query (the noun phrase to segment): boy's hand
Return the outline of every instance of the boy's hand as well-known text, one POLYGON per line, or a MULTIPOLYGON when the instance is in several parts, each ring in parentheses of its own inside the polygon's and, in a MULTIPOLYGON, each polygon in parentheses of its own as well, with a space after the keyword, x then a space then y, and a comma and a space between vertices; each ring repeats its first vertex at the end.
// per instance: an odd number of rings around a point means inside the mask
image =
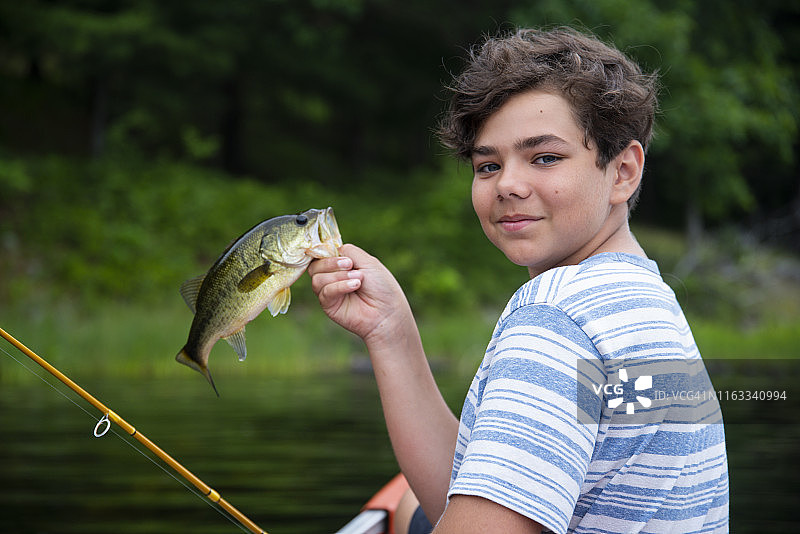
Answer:
POLYGON ((308 271, 312 279, 312 289, 318 297, 323 310, 334 321, 343 327, 359 336, 366 342, 379 344, 390 340, 392 333, 403 326, 405 322, 413 320, 408 303, 397 281, 381 262, 361 249, 351 244, 346 244, 339 248, 341 257, 317 259, 310 264, 308 271))

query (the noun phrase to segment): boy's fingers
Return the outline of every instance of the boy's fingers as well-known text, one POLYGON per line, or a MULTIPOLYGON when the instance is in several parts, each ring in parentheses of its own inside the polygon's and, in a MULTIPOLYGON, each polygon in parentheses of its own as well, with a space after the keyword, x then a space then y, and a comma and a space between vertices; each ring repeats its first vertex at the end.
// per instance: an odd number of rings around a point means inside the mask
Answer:
POLYGON ((360 248, 347 242, 346 244, 339 248, 339 254, 343 257, 349 258, 353 261, 353 265, 358 268, 379 263, 378 260, 360 248))
POLYGON ((312 278, 312 289, 317 296, 324 309, 334 305, 348 294, 357 290, 361 287, 365 274, 360 267, 368 267, 377 260, 356 246, 350 244, 344 244, 339 250, 340 256, 336 257, 316 259, 310 263, 307 271, 312 278))
POLYGON ((308 268, 308 272, 312 277, 319 273, 333 272, 347 270, 353 268, 353 260, 347 257, 339 256, 341 257, 323 258, 312 261, 308 268))
POLYGON ((333 303, 345 296, 346 294, 351 293, 359 288, 361 284, 361 279, 347 279, 328 284, 321 288, 320 292, 318 294, 320 302, 325 306, 326 303, 333 303))
POLYGON ((319 295, 325 287, 335 283, 355 279, 359 280, 363 277, 362 272, 350 270, 342 270, 344 271, 328 272, 319 272, 315 274, 312 274, 312 289, 314 293, 319 295))

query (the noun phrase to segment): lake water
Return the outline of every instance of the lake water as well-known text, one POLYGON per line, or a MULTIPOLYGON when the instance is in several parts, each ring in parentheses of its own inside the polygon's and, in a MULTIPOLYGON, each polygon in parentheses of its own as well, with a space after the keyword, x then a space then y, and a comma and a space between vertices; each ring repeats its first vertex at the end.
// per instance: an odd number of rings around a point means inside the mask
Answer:
MULTIPOLYGON (((216 380, 221 396, 218 400, 204 380, 94 378, 86 380, 71 377, 202 479, 270 534, 334 532, 356 514, 365 500, 397 471, 386 432, 372 376, 344 374, 294 378, 256 378, 221 376, 216 380)), ((118 428, 100 439, 91 435, 100 413, 73 394, 65 393, 91 414, 86 413, 48 386, 37 380, 22 385, 0 383, 0 533, 234 533, 241 529, 138 452, 144 448, 118 428)), ((796 399, 790 403, 724 405, 732 487, 732 532, 797 532, 795 513, 800 496, 796 480, 800 465, 800 421, 796 399)), ((448 402, 458 411, 467 380, 450 376, 443 378, 448 402)), ((17 363, 2 360, 0 367, 17 363)))
MULTIPOLYGON (((199 376, 197 381, 104 379, 80 384, 223 496, 228 501, 268 532, 329 532, 337 529, 356 514, 365 500, 397 471, 371 376, 321 376, 310 379, 264 379, 218 378, 219 400, 199 376)), ((73 394, 67 394, 92 414, 88 415, 46 385, 38 382, 24 385, 2 385, 0 397, 0 532, 83 533, 236 532, 240 529, 136 451, 145 447, 119 430, 96 439, 92 434, 100 413, 73 394)))

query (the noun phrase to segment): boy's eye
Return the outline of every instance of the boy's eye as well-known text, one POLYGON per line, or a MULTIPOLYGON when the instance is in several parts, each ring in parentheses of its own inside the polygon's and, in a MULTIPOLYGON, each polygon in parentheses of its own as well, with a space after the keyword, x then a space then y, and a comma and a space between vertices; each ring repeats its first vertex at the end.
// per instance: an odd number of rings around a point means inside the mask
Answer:
POLYGON ((495 163, 486 163, 477 166, 475 171, 478 173, 490 173, 498 171, 501 167, 495 163))
POLYGON ((556 163, 562 159, 561 157, 551 154, 547 154, 536 157, 533 161, 534 164, 547 165, 551 165, 556 163))

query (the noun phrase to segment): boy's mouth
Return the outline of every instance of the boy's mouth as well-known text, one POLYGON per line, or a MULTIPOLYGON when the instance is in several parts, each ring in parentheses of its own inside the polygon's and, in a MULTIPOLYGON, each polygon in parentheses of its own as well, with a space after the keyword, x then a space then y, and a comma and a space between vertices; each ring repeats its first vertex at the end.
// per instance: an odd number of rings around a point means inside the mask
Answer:
POLYGON ((506 215, 498 219, 498 222, 505 231, 512 232, 518 231, 539 220, 543 219, 543 217, 520 214, 514 214, 512 215, 506 215))

